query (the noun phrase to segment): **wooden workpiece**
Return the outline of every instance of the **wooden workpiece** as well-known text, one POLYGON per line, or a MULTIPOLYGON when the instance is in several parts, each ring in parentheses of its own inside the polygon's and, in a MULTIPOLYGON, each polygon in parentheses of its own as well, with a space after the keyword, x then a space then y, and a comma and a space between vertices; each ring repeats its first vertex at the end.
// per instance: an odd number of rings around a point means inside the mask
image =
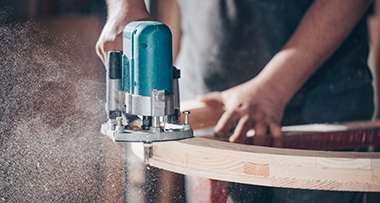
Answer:
POLYGON ((380 191, 380 153, 356 152, 334 152, 284 149, 245 145, 223 142, 205 138, 194 138, 186 140, 172 142, 156 143, 153 146, 153 154, 148 163, 156 167, 183 174, 233 182, 278 187, 310 189, 325 190, 362 191, 380 191))
MULTIPOLYGON (((149 164, 156 167, 183 174, 225 181, 266 186, 292 188, 343 191, 380 191, 380 153, 370 152, 324 151, 289 149, 237 144, 203 137, 197 137, 187 140, 153 143, 153 156, 149 160, 149 164)), ((318 132, 310 132, 302 134, 288 133, 284 137, 303 137, 307 135, 323 137, 327 135, 332 139, 336 137, 340 139, 349 136, 351 140, 359 136, 368 144, 378 141, 380 136, 380 121, 352 123, 344 125, 336 125, 339 131, 335 131, 333 126, 329 126, 330 130, 318 132)), ((201 114, 196 114, 200 109, 192 111, 190 123, 198 127, 201 114)), ((210 109, 205 110, 209 112, 206 117, 213 115, 210 109)), ((311 140, 313 144, 317 140, 311 140)))
MULTIPOLYGON (((189 120, 190 125, 191 123, 192 129, 202 129, 211 127, 216 125, 217 122, 223 113, 224 113, 224 109, 220 107, 215 107, 207 106, 203 103, 196 100, 191 100, 189 101, 181 102, 181 111, 190 111, 189 120)), ((181 114, 181 123, 184 123, 184 116, 185 115, 181 114)))

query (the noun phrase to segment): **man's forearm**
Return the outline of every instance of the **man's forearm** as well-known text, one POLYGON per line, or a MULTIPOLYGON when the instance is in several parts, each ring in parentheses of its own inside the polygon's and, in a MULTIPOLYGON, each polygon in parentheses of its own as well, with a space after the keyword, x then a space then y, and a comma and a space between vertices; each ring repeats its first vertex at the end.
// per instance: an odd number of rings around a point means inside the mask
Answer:
POLYGON ((364 14, 372 1, 370 0, 317 0, 311 6, 305 14, 298 27, 292 36, 281 51, 275 55, 260 74, 258 78, 271 85, 283 99, 289 101, 291 98, 313 73, 332 55, 347 37, 364 14))
POLYGON ((147 12, 147 11, 144 0, 106 0, 107 5, 108 19, 115 17, 121 16, 125 17, 129 16, 128 12, 132 15, 134 15, 140 13, 135 11, 143 11, 147 12))

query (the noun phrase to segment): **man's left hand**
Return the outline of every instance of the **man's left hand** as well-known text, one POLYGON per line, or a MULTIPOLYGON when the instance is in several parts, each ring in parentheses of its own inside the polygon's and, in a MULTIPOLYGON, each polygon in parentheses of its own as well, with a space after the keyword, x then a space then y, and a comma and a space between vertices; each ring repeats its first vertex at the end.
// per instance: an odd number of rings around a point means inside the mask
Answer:
POLYGON ((218 122, 215 128, 215 134, 219 137, 229 137, 229 142, 243 143, 249 130, 255 129, 254 144, 259 145, 264 145, 267 134, 270 133, 274 140, 274 145, 279 145, 282 135, 280 123, 282 118, 286 102, 282 100, 280 94, 278 94, 268 86, 267 86, 254 79, 251 81, 221 92, 212 92, 201 97, 200 100, 208 105, 225 106, 225 112, 218 122))

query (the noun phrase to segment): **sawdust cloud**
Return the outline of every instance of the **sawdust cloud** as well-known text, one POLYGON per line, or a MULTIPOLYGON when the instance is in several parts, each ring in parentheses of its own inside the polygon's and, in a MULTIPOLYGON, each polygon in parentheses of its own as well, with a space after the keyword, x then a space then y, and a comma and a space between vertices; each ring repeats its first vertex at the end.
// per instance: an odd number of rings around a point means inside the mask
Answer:
MULTIPOLYGON (((20 22, 15 22, 10 19, 5 12, 1 10, 0 15, 0 202, 94 202, 102 201, 106 176, 117 176, 117 173, 123 173, 122 169, 114 171, 110 174, 104 174, 104 146, 106 138, 99 133, 101 123, 104 119, 104 86, 100 79, 91 72, 99 70, 91 66, 91 62, 86 58, 75 53, 76 46, 80 46, 80 42, 76 41, 74 36, 52 36, 40 25, 34 21, 20 22)), ((107 161, 121 162, 119 156, 122 152, 122 147, 115 145, 114 149, 115 158, 107 161)))

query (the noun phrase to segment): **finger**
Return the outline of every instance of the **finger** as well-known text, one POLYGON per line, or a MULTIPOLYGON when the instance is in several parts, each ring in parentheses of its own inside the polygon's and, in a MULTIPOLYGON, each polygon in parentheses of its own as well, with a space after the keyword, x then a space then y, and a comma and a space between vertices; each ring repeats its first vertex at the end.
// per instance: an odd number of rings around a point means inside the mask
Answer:
POLYGON ((102 61, 104 65, 104 58, 102 50, 100 43, 99 41, 96 46, 96 52, 99 58, 102 60, 102 61))
POLYGON ((105 67, 107 68, 106 57, 105 50, 104 49, 104 45, 100 47, 101 59, 105 67))
POLYGON ((240 119, 238 124, 235 129, 234 133, 232 135, 229 139, 230 142, 239 143, 243 143, 246 137, 246 135, 249 129, 249 117, 247 114, 240 119))
POLYGON ((109 52, 115 51, 119 51, 122 52, 122 44, 121 37, 117 37, 115 40, 115 42, 111 41, 107 41, 106 44, 105 42, 102 50, 103 56, 103 62, 105 65, 107 70, 108 68, 109 56, 109 52))
POLYGON ((100 44, 99 40, 96 44, 95 49, 96 53, 99 58, 101 58, 100 47, 99 43, 100 44))
POLYGON ((267 133, 267 126, 265 122, 260 121, 256 123, 254 128, 255 132, 254 138, 253 139, 254 145, 264 146, 265 144, 266 137, 267 133))
POLYGON ((109 46, 110 42, 106 42, 106 44, 105 42, 103 47, 102 45, 102 50, 103 62, 107 70, 108 68, 108 60, 109 50, 110 52, 109 46))
POLYGON ((225 112, 219 120, 214 130, 215 130, 215 134, 220 137, 225 137, 230 135, 230 129, 234 127, 236 124, 239 118, 239 116, 237 112, 235 111, 228 111, 230 112, 225 112))
POLYGON ((212 92, 205 95, 198 97, 198 100, 206 104, 206 105, 215 106, 224 106, 223 98, 221 92, 212 92))
POLYGON ((282 134, 281 126, 274 122, 273 121, 270 125, 270 131, 271 135, 273 138, 273 146, 276 147, 283 147, 283 132, 282 134))

